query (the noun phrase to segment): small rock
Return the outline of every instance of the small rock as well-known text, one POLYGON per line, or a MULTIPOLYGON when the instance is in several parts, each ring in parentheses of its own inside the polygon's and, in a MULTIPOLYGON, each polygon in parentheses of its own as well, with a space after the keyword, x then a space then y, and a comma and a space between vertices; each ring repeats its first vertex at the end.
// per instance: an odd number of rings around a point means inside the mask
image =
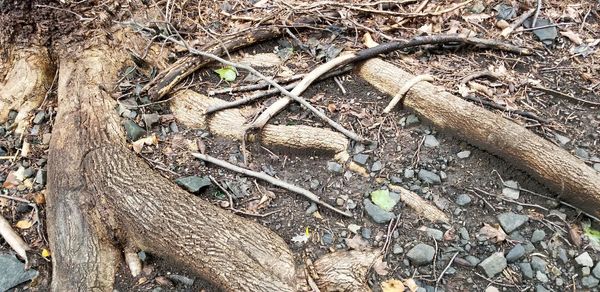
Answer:
POLYGON ((353 233, 356 234, 358 233, 358 230, 362 229, 360 228, 362 227, 356 224, 349 224, 347 228, 353 233))
POLYGON ((21 262, 15 257, 13 255, 5 254, 0 254, 0 291, 7 291, 13 287, 37 277, 38 273, 35 269, 29 269, 25 270, 25 264, 21 262))
POLYGON ((541 284, 537 284, 535 288, 535 292, 551 292, 553 291, 549 290, 542 285, 541 284))
POLYGON ((484 271, 487 276, 491 278, 504 270, 507 266, 507 262, 502 252, 495 252, 490 256, 479 263, 479 267, 484 271))
POLYGON ((564 146, 571 141, 571 139, 567 137, 557 134, 555 134, 555 137, 557 141, 558 141, 561 146, 564 146))
POLYGON ((173 281, 178 282, 186 286, 192 286, 194 283, 194 279, 189 278, 185 276, 174 274, 170 274, 166 277, 173 281))
POLYGON ((578 265, 588 267, 592 267, 593 265, 593 260, 589 254, 588 252, 585 252, 575 258, 575 260, 578 265))
POLYGON ((37 136, 39 134, 40 126, 41 125, 35 125, 31 128, 30 133, 30 135, 33 136, 37 136))
POLYGON ((506 256, 506 260, 509 262, 513 262, 521 258, 525 254, 525 250, 522 244, 517 244, 510 250, 506 256))
POLYGON ((33 123, 37 125, 43 123, 45 121, 46 117, 46 115, 44 111, 39 111, 35 116, 33 123))
POLYGON ((414 177, 414 173, 415 173, 413 169, 407 169, 409 168, 405 169, 403 174, 405 179, 406 178, 409 179, 414 177))
POLYGON ((426 232, 428 236, 432 237, 436 240, 438 241, 442 241, 443 239, 444 232, 440 230, 432 228, 426 228, 426 232))
POLYGON ((524 215, 516 214, 511 212, 507 212, 501 214, 497 216, 497 220, 498 219, 500 224, 506 233, 510 233, 515 230, 522 226, 522 225, 528 221, 528 216, 524 215))
POLYGON ((184 188, 188 191, 194 193, 198 192, 199 190, 203 188, 211 185, 211 180, 207 177, 191 176, 187 176, 189 177, 184 177, 176 179, 175 182, 180 186, 184 188))
POLYGON ((568 259, 567 253, 565 249, 561 247, 561 248, 558 249, 558 253, 560 260, 564 263, 562 264, 567 264, 569 261, 569 257, 568 259))
POLYGON ((435 137, 436 136, 431 135, 427 135, 426 134, 425 139, 423 144, 425 147, 432 148, 438 147, 440 143, 439 142, 435 137))
POLYGON ((51 133, 47 133, 42 135, 42 144, 47 145, 49 145, 52 135, 51 133))
POLYGON ((545 260, 540 257, 536 256, 532 256, 531 259, 531 267, 536 271, 540 271, 545 272, 546 270, 547 263, 545 260))
POLYGON ((383 165, 381 161, 376 161, 376 163, 375 161, 371 167, 371 171, 373 172, 377 172, 380 171, 383 167, 383 165))
POLYGON ((365 199, 363 202, 368 215, 377 223, 386 223, 393 219, 395 217, 394 213, 385 211, 380 207, 372 203, 370 199, 365 199))
POLYGON ((35 183, 42 185, 45 185, 46 181, 46 171, 42 170, 43 169, 38 169, 38 170, 35 177, 35 183))
POLYGON ((342 206, 345 204, 345 200, 343 198, 339 197, 336 200, 336 205, 341 207, 342 206))
POLYGON ((506 197, 510 199, 517 200, 519 197, 520 193, 518 183, 515 181, 509 180, 511 181, 506 181, 504 182, 504 186, 505 186, 502 191, 503 196, 506 197))
POLYGON ((318 209, 318 207, 316 203, 312 202, 311 202, 310 206, 306 209, 305 213, 306 215, 310 215, 317 211, 318 209))
POLYGON ((333 235, 329 232, 325 232, 321 238, 324 245, 331 245, 333 242, 333 235))
POLYGON ((595 163, 593 166, 593 167, 595 170, 600 172, 600 163, 595 163))
POLYGON ((548 276, 544 273, 540 271, 537 271, 536 274, 536 279, 543 283, 547 283, 549 281, 548 276))
POLYGON ((596 265, 592 271, 593 275, 597 278, 600 278, 600 262, 597 264, 596 265))
POLYGON ((461 227, 460 229, 459 227, 459 232, 461 239, 466 240, 470 240, 469 232, 468 231, 465 227, 461 227))
POLYGON ((575 155, 584 160, 588 160, 590 158, 589 154, 586 149, 580 148, 575 148, 575 155))
POLYGON ((335 162, 329 161, 331 162, 327 162, 327 167, 329 171, 337 173, 341 173, 343 170, 343 168, 341 164, 335 162))
POLYGON ((457 157, 461 159, 465 159, 469 157, 470 157, 471 153, 471 151, 465 150, 466 151, 462 151, 458 153, 457 152, 457 157))
POLYGON ((393 246, 392 251, 393 254, 401 254, 403 252, 403 248, 402 247, 399 243, 395 243, 393 246))
POLYGON ((464 206, 470 203, 472 199, 468 194, 461 194, 456 198, 455 203, 460 206, 464 206))
POLYGON ((136 141, 142 137, 142 136, 147 132, 133 121, 131 120, 126 120, 123 124, 126 134, 127 132, 127 137, 129 141, 136 141))
POLYGON ((170 131, 174 133, 178 133, 179 132, 177 124, 178 123, 172 122, 169 125, 169 127, 170 131))
POLYGON ((592 288, 598 286, 599 282, 599 280, 592 276, 585 276, 587 277, 583 277, 581 280, 582 285, 587 288, 592 288))
POLYGON ((408 116, 407 115, 405 122, 405 126, 408 126, 419 123, 420 121, 418 117, 416 115, 412 114, 408 116))
POLYGON ((582 272, 582 276, 586 276, 590 275, 590 267, 582 267, 581 272, 582 272))
POLYGON ((440 171, 439 175, 441 180, 444 181, 446 181, 448 177, 447 178, 447 174, 443 171, 440 171))
POLYGON ((441 180, 440 176, 430 171, 423 169, 422 169, 418 172, 418 176, 420 180, 426 183, 433 184, 441 184, 441 180))
POLYGON ((526 262, 522 262, 524 263, 519 263, 519 265, 521 272, 525 278, 532 279, 533 277, 533 270, 530 264, 526 262))
POLYGON ((406 255, 413 264, 417 266, 428 264, 432 262, 435 252, 435 248, 426 244, 420 243, 408 251, 406 255))
POLYGON ((531 238, 531 242, 534 243, 541 241, 545 238, 546 235, 544 230, 539 229, 535 229, 533 233, 531 238))
POLYGON ((32 167, 29 167, 25 168, 23 172, 23 176, 26 178, 32 177, 33 176, 35 172, 33 168, 32 167))
POLYGON ((353 158, 356 163, 363 165, 365 165, 369 157, 369 155, 365 154, 355 154, 353 158))
POLYGON ((150 114, 143 114, 142 117, 143 121, 144 119, 144 123, 147 128, 150 128, 160 120, 160 116, 156 113, 152 113, 150 114))
POLYGON ((488 286, 485 290, 485 292, 499 292, 501 291, 497 288, 493 286, 488 286))
POLYGON ((465 258, 470 265, 474 267, 475 266, 481 262, 479 258, 478 258, 474 256, 470 255, 466 257, 465 258))
POLYGON ((370 228, 362 228, 361 230, 361 234, 363 238, 368 239, 370 239, 372 234, 372 232, 370 228))

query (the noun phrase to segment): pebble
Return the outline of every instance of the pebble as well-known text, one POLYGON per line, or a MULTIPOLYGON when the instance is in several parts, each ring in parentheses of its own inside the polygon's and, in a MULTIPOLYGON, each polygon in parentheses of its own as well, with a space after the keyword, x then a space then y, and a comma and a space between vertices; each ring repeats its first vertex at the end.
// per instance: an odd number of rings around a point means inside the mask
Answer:
POLYGON ((470 240, 469 232, 468 231, 465 227, 462 227, 458 229, 461 239, 468 241, 469 240, 470 240))
POLYGON ((392 251, 393 254, 400 254, 404 251, 402 247, 399 243, 395 243, 393 246, 392 251))
POLYGON ((372 203, 370 199, 366 199, 362 202, 364 203, 364 207, 368 215, 377 223, 386 223, 393 219, 395 217, 394 213, 385 211, 380 207, 372 203))
POLYGON ((171 122, 169 125, 169 127, 170 131, 174 133, 178 133, 179 131, 177 124, 175 122, 171 122))
POLYGON ((341 164, 334 162, 331 161, 327 162, 327 169, 332 172, 339 173, 341 173, 343 170, 343 168, 341 164))
MULTIPOLYGON (((569 260, 567 253, 565 249, 561 247, 561 248, 558 249, 558 253, 560 260, 564 263, 562 264, 567 264, 569 260)), ((600 269, 599 272, 600 274, 600 269)))
POLYGON ((576 263, 581 266, 590 267, 594 266, 593 265, 593 261, 591 257, 588 252, 584 252, 575 258, 576 263))
POLYGON ((150 128, 159 121, 160 117, 157 113, 153 113, 151 114, 143 114, 142 117, 143 121, 144 119, 144 123, 147 128, 150 128))
POLYGON ((529 220, 528 216, 524 215, 516 214, 511 212, 507 212, 501 214, 497 216, 497 220, 498 219, 500 224, 506 233, 510 233, 514 231, 520 227, 529 220))
POLYGON ((426 231, 427 235, 432 237, 436 240, 438 241, 442 241, 443 239, 444 232, 440 230, 432 228, 427 228, 426 231))
POLYGON ((539 229, 535 229, 533 233, 531 238, 531 242, 534 243, 541 241, 545 238, 546 235, 544 230, 539 229))
POLYGON ((544 273, 540 271, 537 271, 536 274, 536 279, 543 283, 547 283, 549 281, 548 276, 544 273))
POLYGON ((23 172, 23 176, 26 178, 32 177, 33 176, 35 172, 33 168, 32 167, 29 167, 25 168, 23 172))
POLYGON ((465 256, 465 260, 474 267, 475 266, 481 262, 481 260, 474 256, 470 255, 466 257, 465 256))
POLYGON ((600 172, 600 163, 595 163, 593 166, 593 167, 595 170, 600 172))
POLYGON ((425 147, 432 148, 438 147, 440 143, 439 142, 435 137, 436 136, 431 135, 427 135, 426 134, 425 139, 423 144, 425 147))
POLYGON ((368 239, 370 239, 372 234, 372 232, 370 228, 362 228, 361 230, 361 234, 363 238, 368 239))
POLYGON ((432 263, 435 252, 435 248, 429 245, 422 243, 420 243, 408 251, 406 255, 413 264, 418 266, 427 264, 432 263))
POLYGON ((582 285, 587 288, 592 288, 598 286, 599 282, 599 280, 592 276, 585 276, 587 277, 583 277, 581 280, 582 285))
POLYGON ((575 155, 584 160, 588 160, 590 157, 589 158, 589 154, 586 149, 580 148, 575 148, 575 155))
POLYGON ((537 284, 539 285, 536 285, 535 290, 537 292, 551 292, 553 291, 549 290, 542 285, 541 284, 537 284))
POLYGON ((509 180, 511 181, 506 181, 504 182, 504 186, 505 186, 502 191, 503 196, 506 197, 510 199, 517 200, 519 197, 520 193, 518 183, 515 181, 509 180))
POLYGON ((597 264, 596 265, 592 271, 593 275, 597 278, 600 278, 600 262, 597 264))
POLYGON ((348 228, 352 233, 357 234, 358 232, 361 228, 362 227, 356 224, 349 224, 347 228, 348 228))
POLYGON ((35 116, 33 123, 37 125, 43 123, 45 121, 46 117, 46 115, 44 111, 39 111, 35 116))
POLYGON ((322 237, 322 241, 324 245, 331 245, 333 242, 333 235, 331 233, 327 232, 325 232, 322 237))
POLYGON ((123 124, 127 137, 129 141, 136 141, 144 135, 147 132, 133 121, 131 120, 126 120, 123 124))
POLYGON ((37 136, 39 133, 40 127, 39 125, 35 125, 31 128, 30 133, 30 135, 33 136, 37 136))
POLYGON ((457 152, 457 157, 461 159, 465 159, 469 157, 470 157, 471 153, 471 151, 465 150, 466 151, 462 151, 458 153, 457 152))
POLYGON ((38 169, 38 170, 35 177, 35 183, 42 185, 45 185, 46 183, 46 171, 42 170, 43 169, 38 169))
POLYGON ((377 172, 380 171, 383 167, 383 165, 381 161, 376 161, 376 163, 375 161, 371 167, 371 171, 373 172, 377 172))
POLYGON ((42 135, 42 144, 47 145, 49 145, 50 141, 52 136, 51 133, 47 133, 42 135))
POLYGON ((493 286, 488 286, 485 290, 485 292, 499 292, 501 291, 497 288, 493 286))
POLYGON ((405 169, 403 173, 404 177, 408 179, 413 178, 415 173, 413 169, 407 169, 409 168, 405 169))
POLYGON ((194 193, 198 192, 199 190, 203 188, 211 185, 211 180, 207 177, 191 176, 187 176, 189 177, 184 177, 176 179, 175 181, 178 185, 182 187, 188 191, 194 193))
POLYGON ((557 134, 555 134, 555 137, 561 146, 564 146, 571 141, 571 139, 567 137, 557 134))
POLYGON ((312 202, 311 202, 310 206, 306 209, 305 214, 308 215, 312 214, 318 210, 318 207, 316 203, 312 202))
POLYGON ((7 291, 13 287, 37 277, 38 273, 35 269, 25 269, 25 264, 18 260, 15 256, 7 254, 0 254, 0 291, 7 291))
POLYGON ((365 154, 355 154, 353 158, 356 163, 363 165, 365 165, 369 157, 369 155, 365 154))
POLYGON ((458 195, 455 201, 456 204, 460 206, 464 206, 468 204, 472 201, 472 198, 467 194, 462 194, 458 195))
POLYGON ((524 256, 525 252, 523 245, 519 244, 517 244, 510 250, 506 256, 506 260, 509 262, 513 262, 519 259, 524 256))
POLYGON ((439 175, 430 171, 423 169, 422 169, 418 172, 418 176, 420 180, 426 183, 433 184, 441 184, 441 179, 439 175))
POLYGON ((519 263, 520 270, 524 277, 531 279, 533 278, 533 270, 530 264, 531 263, 523 262, 521 263, 519 263))
POLYGON ((446 181, 448 177, 447 178, 447 174, 443 171, 440 171, 439 175, 441 180, 444 181, 446 181))
POLYGON ((407 115, 405 122, 405 126, 408 126, 419 123, 420 121, 418 117, 416 115, 412 114, 408 116, 407 115))
POLYGON ((504 270, 507 266, 507 262, 502 252, 495 252, 490 256, 482 261, 479 266, 485 273, 489 278, 493 277, 504 270))
POLYGON ((166 277, 173 281, 178 282, 186 286, 192 286, 194 283, 194 279, 189 278, 185 276, 174 274, 170 274, 166 277))
POLYGON ((583 276, 587 276, 590 275, 590 267, 582 267, 581 271, 583 276))
POLYGON ((531 259, 531 267, 536 271, 540 271, 545 272, 546 270, 547 263, 545 260, 540 257, 536 256, 532 256, 531 259))

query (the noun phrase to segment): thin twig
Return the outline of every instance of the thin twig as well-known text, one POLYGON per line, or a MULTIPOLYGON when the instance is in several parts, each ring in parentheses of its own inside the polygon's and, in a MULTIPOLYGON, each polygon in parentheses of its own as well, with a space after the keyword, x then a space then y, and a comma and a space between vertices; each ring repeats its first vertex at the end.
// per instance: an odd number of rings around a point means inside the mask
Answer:
POLYGON ((462 97, 467 100, 494 108, 503 111, 507 112, 511 114, 515 114, 523 117, 535 120, 543 124, 548 124, 552 121, 538 116, 534 113, 528 111, 518 110, 510 110, 506 107, 502 105, 496 103, 492 101, 483 100, 483 99, 475 97, 469 95, 469 96, 462 97))
POLYGON ((537 0, 537 4, 534 16, 533 17, 532 23, 531 25, 532 27, 536 27, 536 25, 539 15, 542 5, 542 0, 537 0))
POLYGON ((10 224, 4 217, 0 215, 0 234, 9 245, 21 258, 26 260, 27 258, 26 252, 30 250, 30 248, 26 242, 13 230, 10 224))
POLYGON ((315 194, 305 189, 288 183, 284 181, 268 175, 264 173, 261 173, 243 168, 232 164, 220 159, 207 155, 199 153, 192 153, 192 156, 202 160, 216 165, 242 174, 260 179, 287 190, 304 196, 310 200, 327 208, 337 213, 348 217, 352 217, 351 213, 342 211, 323 201, 315 194))
POLYGON ((535 12, 535 9, 531 9, 525 12, 514 21, 507 27, 503 29, 500 35, 505 38, 509 36, 517 27, 522 26, 520 25, 535 12))
POLYGON ((459 252, 455 252, 455 253, 452 257, 447 265, 444 269, 440 274, 436 280, 435 284, 435 288, 434 291, 438 291, 437 290, 439 283, 443 277, 444 275, 450 267, 458 254, 459 254, 459 252))
POLYGON ((596 106, 600 106, 600 102, 596 102, 584 100, 568 94, 555 90, 551 89, 538 85, 533 85, 532 88, 545 92, 556 97, 574 100, 586 104, 596 106))

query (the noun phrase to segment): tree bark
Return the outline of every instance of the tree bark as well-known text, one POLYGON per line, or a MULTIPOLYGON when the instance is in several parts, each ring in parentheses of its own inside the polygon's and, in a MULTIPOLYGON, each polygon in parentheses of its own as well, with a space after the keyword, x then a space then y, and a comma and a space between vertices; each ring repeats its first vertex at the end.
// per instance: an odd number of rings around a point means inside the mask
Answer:
MULTIPOLYGON (((540 137, 523 127, 498 115, 455 96, 438 87, 426 82, 419 82, 405 95, 404 106, 429 121, 439 129, 453 134, 476 146, 495 154, 529 173, 557 193, 560 198, 597 217, 600 216, 600 174, 565 150, 540 137)), ((403 84, 415 76, 395 66, 380 59, 371 59, 357 67, 357 73, 379 90, 393 96, 399 91, 403 84)))

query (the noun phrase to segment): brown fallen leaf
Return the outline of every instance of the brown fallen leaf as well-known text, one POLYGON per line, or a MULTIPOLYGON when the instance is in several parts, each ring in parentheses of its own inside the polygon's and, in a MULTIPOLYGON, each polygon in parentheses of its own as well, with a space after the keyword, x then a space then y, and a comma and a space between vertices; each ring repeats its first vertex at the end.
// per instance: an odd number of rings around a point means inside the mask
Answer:
POLYGON ((359 250, 367 250, 369 247, 369 243, 365 240, 360 235, 356 235, 350 239, 345 239, 346 243, 346 244, 350 249, 359 250))
POLYGON ((33 223, 32 221, 26 220, 19 220, 15 225, 17 228, 22 229, 28 229, 32 227, 33 223))
POLYGON ((581 45, 583 42, 582 38, 576 33, 570 30, 566 30, 564 31, 560 31, 560 34, 565 37, 567 38, 577 45, 581 45))
POLYGON ((383 292, 404 292, 405 288, 404 284, 400 280, 394 279, 390 279, 381 283, 381 287, 383 292))
POLYGON ((387 262, 382 261, 382 257, 379 257, 375 262, 373 265, 373 269, 378 275, 382 276, 386 276, 389 272, 389 268, 387 264, 387 262))
POLYGON ((142 148, 143 150, 144 145, 157 145, 158 143, 157 135, 153 134, 151 135, 140 139, 132 143, 133 150, 137 153, 141 153, 142 148))
POLYGON ((410 290, 408 291, 414 292, 418 290, 418 288, 419 288, 414 279, 410 278, 405 280, 404 281, 404 285, 410 290))
POLYGON ((581 245, 581 236, 582 232, 578 225, 574 224, 571 224, 567 227, 569 227, 569 236, 571 241, 576 247, 580 247, 581 245))
POLYGON ((507 236, 503 229, 499 226, 495 227, 490 225, 484 222, 484 226, 479 230, 478 234, 487 238, 488 239, 494 239, 496 243, 497 242, 500 242, 505 241, 507 236))

